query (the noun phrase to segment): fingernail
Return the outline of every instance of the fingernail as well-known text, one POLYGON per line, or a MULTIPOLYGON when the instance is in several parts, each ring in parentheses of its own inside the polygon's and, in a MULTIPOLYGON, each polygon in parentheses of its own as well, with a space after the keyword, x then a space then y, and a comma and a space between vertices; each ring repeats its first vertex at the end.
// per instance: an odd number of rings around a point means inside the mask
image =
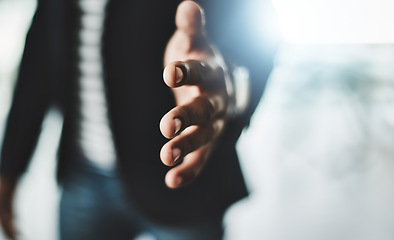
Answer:
POLYGON ((179 132, 182 126, 182 121, 180 119, 176 118, 174 120, 174 125, 175 129, 174 131, 174 135, 177 135, 179 132))
POLYGON ((183 72, 181 68, 177 67, 175 67, 175 80, 176 84, 182 81, 183 77, 183 72))
POLYGON ((173 162, 177 162, 179 159, 181 154, 181 150, 178 148, 174 148, 173 150, 172 148, 173 162))

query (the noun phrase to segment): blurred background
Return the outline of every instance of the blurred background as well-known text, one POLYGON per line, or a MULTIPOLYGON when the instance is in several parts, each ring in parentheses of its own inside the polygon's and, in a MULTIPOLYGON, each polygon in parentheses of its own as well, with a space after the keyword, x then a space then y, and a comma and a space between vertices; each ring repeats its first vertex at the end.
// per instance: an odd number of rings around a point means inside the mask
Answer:
POLYGON ((335 240, 388 240, 394 238, 394 79, 394 34, 392 30, 394 21, 394 2, 390 0, 273 0, 284 41, 276 55, 274 67, 267 84, 263 98, 253 116, 250 127, 243 134, 238 142, 238 151, 251 194, 249 198, 235 204, 227 214, 227 239, 335 240))

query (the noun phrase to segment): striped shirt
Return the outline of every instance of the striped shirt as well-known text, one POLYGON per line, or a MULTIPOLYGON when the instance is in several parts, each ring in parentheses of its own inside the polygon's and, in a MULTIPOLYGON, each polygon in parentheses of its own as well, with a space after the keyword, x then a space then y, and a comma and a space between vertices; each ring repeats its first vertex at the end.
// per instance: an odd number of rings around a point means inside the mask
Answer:
POLYGON ((116 155, 110 123, 108 115, 107 101, 105 91, 103 75, 103 65, 101 49, 102 49, 102 39, 105 15, 105 8, 108 0, 79 0, 78 4, 81 11, 78 54, 79 58, 78 63, 79 73, 79 91, 80 109, 79 130, 78 141, 84 155, 90 162, 94 166, 106 170, 112 170, 115 163, 116 155))

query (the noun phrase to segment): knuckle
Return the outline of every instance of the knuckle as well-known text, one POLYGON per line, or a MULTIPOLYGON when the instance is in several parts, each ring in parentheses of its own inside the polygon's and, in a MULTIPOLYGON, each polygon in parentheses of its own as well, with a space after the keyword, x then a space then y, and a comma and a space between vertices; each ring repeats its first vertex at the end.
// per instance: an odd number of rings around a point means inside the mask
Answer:
POLYGON ((185 140, 183 144, 183 149, 185 153, 186 154, 187 154, 195 150, 196 147, 194 146, 196 145, 192 138, 189 138, 185 139, 185 140))
POLYGON ((214 114, 215 112, 215 104, 213 100, 209 98, 205 98, 204 105, 205 105, 206 115, 207 120, 210 120, 214 114))
POLYGON ((201 111, 201 120, 205 121, 209 121, 211 119, 215 112, 215 103, 209 98, 204 97, 200 97, 198 100, 199 103, 201 107, 200 109, 201 111))
POLYGON ((216 124, 207 124, 206 134, 205 141, 203 142, 207 143, 211 141, 212 139, 219 131, 218 126, 217 128, 216 124))

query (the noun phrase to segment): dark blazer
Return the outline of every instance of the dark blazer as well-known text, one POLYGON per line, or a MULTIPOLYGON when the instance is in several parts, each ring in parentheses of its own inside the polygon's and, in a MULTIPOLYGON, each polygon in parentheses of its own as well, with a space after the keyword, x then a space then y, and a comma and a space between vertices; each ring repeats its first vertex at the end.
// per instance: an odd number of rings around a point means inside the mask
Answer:
MULTIPOLYGON (((176 7, 180 1, 146 1, 112 0, 108 6, 103 48, 106 92, 108 99, 110 117, 119 159, 119 172, 131 200, 148 216, 160 221, 177 222, 202 221, 211 217, 221 215, 229 205, 247 195, 235 150, 235 143, 242 129, 246 126, 263 90, 266 78, 271 68, 273 51, 262 43, 256 44, 251 41, 253 29, 247 30, 247 22, 241 18, 237 18, 237 12, 244 1, 208 0, 199 2, 206 9, 207 27, 217 45, 227 59, 250 68, 252 80, 252 104, 245 114, 230 121, 200 176, 190 185, 177 190, 169 190, 164 183, 164 175, 170 169, 162 164, 159 157, 160 148, 167 141, 161 134, 158 127, 161 117, 175 105, 171 90, 162 82, 163 55, 166 44, 175 29, 174 22, 176 7), (222 38, 226 34, 231 34, 230 38, 222 38)), ((21 176, 27 167, 39 135, 43 117, 51 106, 59 107, 65 116, 58 156, 58 180, 62 184, 70 180, 73 172, 81 163, 81 156, 76 140, 77 83, 76 48, 79 12, 75 0, 40 0, 28 35, 3 142, 0 171, 3 176, 16 177, 21 176)))

